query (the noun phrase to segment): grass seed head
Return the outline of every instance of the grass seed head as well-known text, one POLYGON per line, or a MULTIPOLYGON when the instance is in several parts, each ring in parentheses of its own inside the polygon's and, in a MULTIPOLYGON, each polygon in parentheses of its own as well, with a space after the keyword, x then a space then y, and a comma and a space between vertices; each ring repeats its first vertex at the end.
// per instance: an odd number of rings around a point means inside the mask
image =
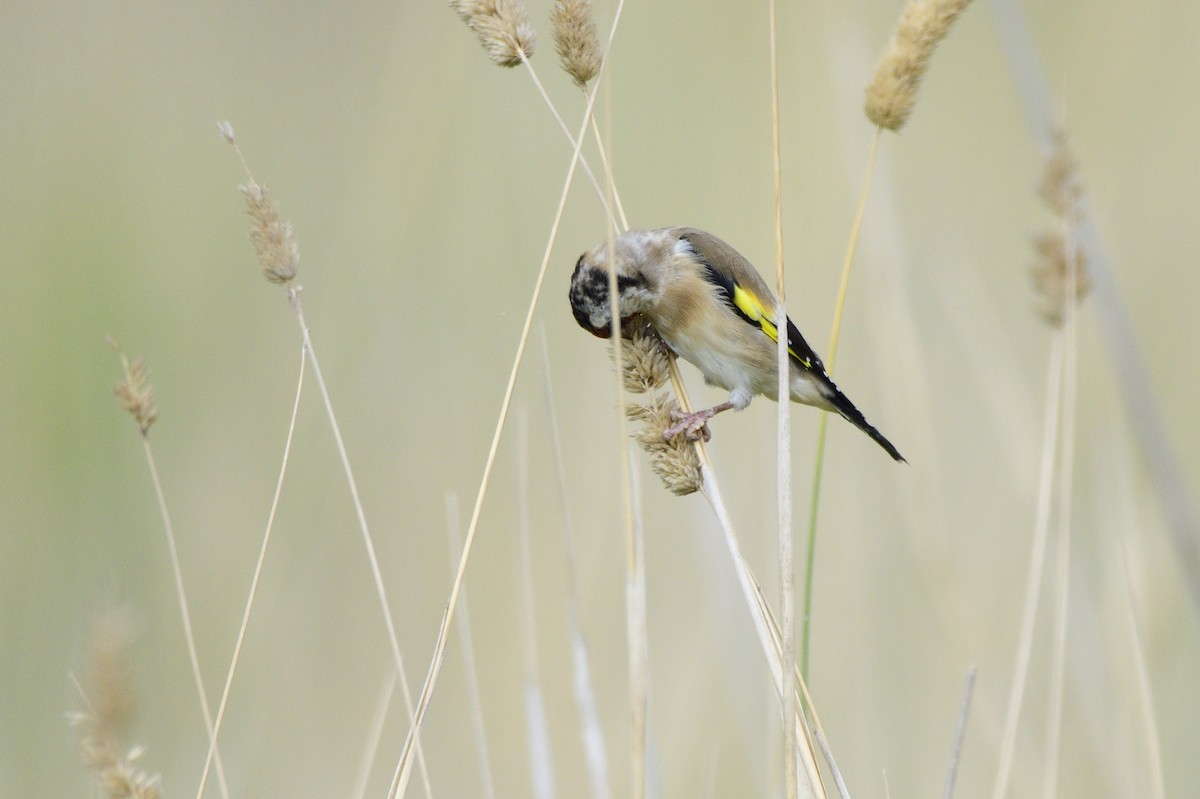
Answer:
POLYGON ((596 25, 592 10, 591 0, 558 0, 551 13, 555 45, 562 67, 580 89, 584 89, 599 71, 602 60, 596 25))
POLYGON ((1083 189, 1076 162, 1068 146, 1064 132, 1058 128, 1052 134, 1052 149, 1046 159, 1038 190, 1040 196, 1057 218, 1057 225, 1036 235, 1034 239, 1035 263, 1030 272, 1037 297, 1037 312, 1051 326, 1062 326, 1068 302, 1080 302, 1090 292, 1091 284, 1088 274, 1086 254, 1078 244, 1076 232, 1081 212, 1083 189))
POLYGON ((110 348, 118 353, 122 365, 123 377, 114 386, 113 391, 123 410, 131 414, 138 425, 140 434, 145 435, 158 416, 153 387, 148 383, 148 369, 143 358, 139 356, 131 361, 127 359, 114 339, 110 336, 106 340, 110 348))
POLYGON ((937 44, 946 36, 951 25, 965 9, 970 0, 911 0, 903 11, 890 46, 881 59, 866 92, 865 112, 869 119, 879 127, 896 131, 907 121, 914 107, 918 88, 928 67, 928 62, 937 44))
POLYGON ((294 279, 298 270, 299 252, 291 224, 280 220, 278 208, 268 189, 252 181, 240 187, 246 201, 248 213, 251 219, 250 238, 264 275, 268 281, 282 285, 289 285, 294 279))
POLYGON ((533 55, 536 41, 536 33, 529 21, 524 5, 518 0, 450 0, 451 7, 477 36, 493 62, 503 67, 516 67, 524 59, 533 55))

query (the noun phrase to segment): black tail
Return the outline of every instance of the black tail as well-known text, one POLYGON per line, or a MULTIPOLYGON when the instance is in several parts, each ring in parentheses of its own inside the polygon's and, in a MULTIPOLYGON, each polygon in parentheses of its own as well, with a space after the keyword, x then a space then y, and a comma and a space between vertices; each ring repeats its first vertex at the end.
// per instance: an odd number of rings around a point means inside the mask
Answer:
POLYGON ((822 393, 825 397, 843 417, 864 432, 887 452, 895 461, 908 463, 899 451, 875 427, 871 425, 849 399, 826 375, 822 383, 822 393))

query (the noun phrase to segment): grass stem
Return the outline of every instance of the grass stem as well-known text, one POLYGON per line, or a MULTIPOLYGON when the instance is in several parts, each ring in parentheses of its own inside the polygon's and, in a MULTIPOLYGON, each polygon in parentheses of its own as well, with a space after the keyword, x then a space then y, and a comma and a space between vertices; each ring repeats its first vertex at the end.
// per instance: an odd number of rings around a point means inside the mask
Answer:
MULTIPOLYGON (((811 495, 805 559, 805 586, 801 618, 800 673, 807 679, 809 675, 811 629, 816 540, 824 455, 829 413, 822 411, 819 421, 811 495)), ((866 172, 859 198, 844 259, 835 307, 828 355, 825 362, 828 374, 833 375, 842 320, 852 266, 859 238, 883 129, 877 127, 872 138, 866 172)))
POLYGON ((256 596, 278 508, 291 451, 302 393, 307 355, 306 347, 302 347, 295 396, 278 477, 257 561, 253 573, 247 599, 218 708, 196 798, 202 799, 216 748, 217 741, 226 710, 233 679, 240 657, 251 613, 256 596))
MULTIPOLYGON (((792 527, 793 509, 791 482, 790 385, 791 369, 787 335, 777 335, 777 478, 777 540, 780 576, 782 653, 781 672, 783 682, 781 694, 783 722, 785 797, 795 799, 798 791, 798 767, 795 725, 788 721, 796 716, 796 688, 794 676, 796 669, 795 571, 792 527)), ((774 230, 778 330, 785 330, 787 318, 783 240, 781 145, 778 60, 777 0, 768 0, 774 230)))
POLYGON ((223 798, 228 799, 229 794, 219 750, 216 746, 215 729, 200 669, 189 608, 183 582, 176 539, 149 438, 144 430, 140 434, 166 536, 177 598, 179 602, 183 629, 191 667, 211 749, 214 753, 219 789, 223 798))

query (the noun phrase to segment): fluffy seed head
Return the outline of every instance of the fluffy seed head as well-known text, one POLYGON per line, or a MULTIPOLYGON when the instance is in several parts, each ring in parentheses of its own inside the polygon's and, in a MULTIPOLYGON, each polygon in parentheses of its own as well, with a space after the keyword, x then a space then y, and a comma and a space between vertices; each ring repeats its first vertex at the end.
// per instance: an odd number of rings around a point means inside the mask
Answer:
POLYGON ((87 710, 67 715, 71 724, 78 729, 80 758, 92 772, 103 796, 109 799, 161 799, 160 779, 139 769, 135 764, 144 751, 136 746, 123 753, 119 741, 120 729, 128 723, 132 710, 132 690, 129 678, 128 648, 134 637, 126 610, 118 609, 103 615, 93 627, 88 648, 88 657, 80 690, 87 710))
POLYGON ((1079 302, 1089 293, 1091 285, 1086 271, 1087 263, 1083 251, 1072 243, 1061 231, 1042 232, 1034 237, 1035 263, 1030 272, 1037 297, 1037 311, 1044 321, 1053 326, 1061 326, 1064 320, 1067 301, 1079 302))
POLYGON ((651 393, 665 384, 669 378, 669 369, 666 350, 656 330, 639 316, 630 331, 629 337, 621 339, 621 363, 625 389, 632 394, 642 394, 651 393))
POLYGON ((865 113, 876 126, 896 131, 906 122, 915 104, 916 94, 934 48, 946 35, 952 23, 964 11, 970 0, 911 0, 903 11, 890 46, 883 56, 866 91, 865 113))
POLYGON ((581 90, 597 75, 602 61, 596 26, 592 11, 591 0, 558 0, 551 13, 555 46, 563 68, 581 90))
POLYGON ((114 386, 113 391, 123 410, 131 414, 138 425, 140 434, 145 435, 158 417, 153 387, 148 383, 148 370, 142 357, 129 361, 121 351, 114 339, 110 336, 106 340, 109 347, 119 354, 124 376, 114 386))
POLYGON ((658 391, 668 380, 668 356, 666 348, 655 329, 640 318, 631 329, 627 340, 622 340, 622 363, 624 386, 630 393, 647 395, 645 402, 628 404, 624 411, 630 420, 642 424, 632 437, 649 456, 651 467, 669 491, 681 497, 701 489, 702 481, 699 459, 694 447, 684 436, 675 436, 668 442, 662 435, 672 425, 671 412, 680 406, 667 393, 658 391))
POLYGON ((299 258, 299 252, 291 224, 280 221, 277 205, 266 188, 252 181, 240 187, 246 201, 248 213, 251 219, 250 238, 265 277, 271 282, 283 285, 290 284, 296 276, 299 258))
POLYGON ((1065 133, 1061 128, 1056 128, 1051 135, 1052 149, 1044 164, 1043 173, 1039 186, 1039 194, 1049 207, 1060 217, 1074 218, 1078 212, 1078 206, 1083 194, 1082 182, 1080 178, 1076 161, 1068 146, 1065 133))
POLYGON ((1037 311, 1051 326, 1062 326, 1068 302, 1079 302, 1089 293, 1091 285, 1087 270, 1086 253, 1078 246, 1075 232, 1079 219, 1083 189, 1076 162, 1068 147, 1065 134, 1061 129, 1053 131, 1052 149, 1046 160, 1038 193, 1058 219, 1057 226, 1034 237, 1035 263, 1030 272, 1037 297, 1037 311))
POLYGON ((523 55, 526 59, 533 55, 537 35, 529 21, 523 4, 518 0, 450 0, 451 7, 477 36, 493 62, 503 67, 513 67, 521 64, 523 55))
POLYGON ((702 474, 699 459, 693 444, 683 435, 674 436, 671 440, 665 440, 663 434, 673 423, 671 413, 679 408, 678 403, 664 393, 655 393, 644 405, 633 404, 626 408, 626 415, 632 420, 644 423, 633 436, 649 457, 652 470, 658 475, 665 488, 680 497, 699 491, 702 487, 702 474))

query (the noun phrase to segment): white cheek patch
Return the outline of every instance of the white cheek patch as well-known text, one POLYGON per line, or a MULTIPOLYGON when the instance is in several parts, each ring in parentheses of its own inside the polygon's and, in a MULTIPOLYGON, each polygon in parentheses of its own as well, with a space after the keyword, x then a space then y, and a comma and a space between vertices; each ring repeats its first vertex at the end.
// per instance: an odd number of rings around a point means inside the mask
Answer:
POLYGON ((675 241, 672 250, 672 254, 676 256, 682 256, 693 259, 697 259, 697 254, 690 241, 685 238, 681 237, 675 241))

